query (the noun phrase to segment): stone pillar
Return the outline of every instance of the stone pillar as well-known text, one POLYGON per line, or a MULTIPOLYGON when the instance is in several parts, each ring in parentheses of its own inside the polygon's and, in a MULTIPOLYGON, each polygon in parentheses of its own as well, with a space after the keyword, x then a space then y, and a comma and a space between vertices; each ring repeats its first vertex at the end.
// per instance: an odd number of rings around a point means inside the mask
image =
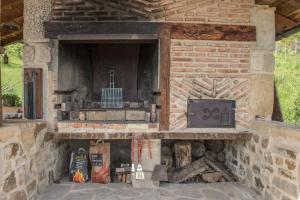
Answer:
POLYGON ((275 48, 275 9, 267 6, 255 6, 251 11, 251 23, 256 26, 257 36, 257 40, 255 46, 251 50, 250 83, 250 118, 253 119, 257 116, 261 116, 267 119, 271 119, 273 110, 274 98, 274 73, 275 59, 273 55, 275 48))
MULTIPOLYGON (((150 158, 149 148, 148 144, 148 140, 145 140, 143 150, 142 152, 141 163, 144 172, 145 178, 144 180, 136 180, 133 175, 132 182, 132 184, 134 188, 158 188, 159 186, 159 181, 152 181, 151 179, 154 166, 161 163, 161 140, 157 139, 155 140, 150 140, 151 151, 152 153, 152 158, 150 158)), ((138 151, 137 146, 137 141, 135 141, 134 155, 135 159, 134 158, 135 168, 138 164, 138 159, 137 155, 138 151)))
POLYGON ((24 68, 39 68, 43 69, 43 119, 47 121, 49 129, 54 129, 56 125, 55 120, 56 117, 53 106, 53 90, 56 90, 55 85, 52 85, 55 80, 57 69, 57 58, 56 60, 58 46, 56 41, 50 40, 44 36, 45 31, 44 28, 44 22, 49 21, 50 17, 51 9, 51 0, 24 0, 24 22, 23 39, 25 44, 24 49, 23 58, 24 68))

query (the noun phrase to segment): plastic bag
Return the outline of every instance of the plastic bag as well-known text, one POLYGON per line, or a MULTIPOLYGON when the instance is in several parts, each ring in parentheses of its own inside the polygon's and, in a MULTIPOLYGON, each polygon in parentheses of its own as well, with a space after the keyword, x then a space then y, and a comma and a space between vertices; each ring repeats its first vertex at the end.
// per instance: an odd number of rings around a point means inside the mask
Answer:
POLYGON ((83 148, 79 148, 76 150, 72 151, 69 168, 69 175, 71 180, 77 183, 84 183, 88 181, 89 180, 88 171, 88 152, 83 148))
POLYGON ((91 141, 90 146, 90 161, 92 166, 91 175, 91 182, 94 183, 101 183, 106 184, 110 182, 110 167, 109 169, 110 163, 110 144, 108 143, 104 143, 103 141, 99 141, 95 142, 91 141))

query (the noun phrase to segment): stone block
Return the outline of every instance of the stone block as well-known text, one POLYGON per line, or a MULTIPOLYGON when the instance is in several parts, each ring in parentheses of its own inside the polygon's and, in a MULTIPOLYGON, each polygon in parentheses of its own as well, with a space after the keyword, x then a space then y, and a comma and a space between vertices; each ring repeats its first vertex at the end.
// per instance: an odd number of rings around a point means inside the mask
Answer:
POLYGON ((32 196, 35 192, 37 188, 36 180, 33 180, 33 181, 29 183, 26 187, 27 194, 30 196, 32 196))
POLYGON ((9 200, 27 200, 27 196, 25 191, 23 190, 20 190, 16 191, 10 194, 9 200))
POLYGON ((87 120, 93 121, 104 120, 106 119, 106 111, 88 111, 87 110, 86 115, 87 120))
POLYGON ((274 95, 274 79, 273 75, 257 74, 254 74, 250 75, 250 103, 249 101, 250 109, 251 119, 253 119, 257 116, 261 116, 266 118, 267 119, 271 119, 272 113, 273 113, 274 95))
POLYGON ((105 119, 109 121, 124 121, 125 119, 125 110, 117 110, 111 109, 113 110, 107 110, 106 113, 106 117, 105 119))
POLYGON ((126 110, 126 120, 131 121, 144 121, 145 119, 146 112, 143 110, 126 110))
POLYGON ((15 172, 13 172, 15 171, 11 172, 11 174, 7 177, 6 178, 3 185, 3 191, 5 192, 9 192, 13 190, 17 187, 15 172))
POLYGON ((80 111, 79 114, 79 120, 81 121, 85 121, 86 119, 86 112, 84 111, 80 111))
POLYGON ((23 50, 22 61, 23 59, 24 64, 28 64, 33 62, 34 60, 35 50, 34 46, 32 46, 25 44, 23 50))
POLYGON ((297 197, 298 195, 298 190, 296 185, 289 181, 284 179, 282 179, 278 177, 274 177, 272 181, 272 184, 283 191, 290 195, 294 197, 297 197))
POLYGON ((16 136, 20 134, 20 130, 18 126, 5 126, 0 128, 0 142, 3 143, 4 143, 8 141, 16 136))
POLYGON ((23 123, 25 124, 20 124, 20 129, 22 130, 21 139, 23 148, 26 153, 30 153, 34 148, 36 145, 38 136, 42 133, 46 133, 47 128, 47 124, 45 123, 23 123))
POLYGON ((70 114, 70 120, 79 120, 79 111, 71 111, 70 114))
POLYGON ((70 102, 65 102, 61 103, 61 111, 63 111, 67 112, 71 111, 72 103, 70 102))
POLYGON ((258 50, 256 49, 251 51, 251 71, 255 72, 256 71, 267 72, 272 73, 274 72, 275 60, 273 53, 273 51, 267 50, 258 50))
POLYGON ((253 25, 256 25, 257 41, 257 48, 264 49, 268 49, 273 50, 275 47, 275 8, 271 8, 267 6, 257 6, 253 8, 252 7, 250 20, 253 25))

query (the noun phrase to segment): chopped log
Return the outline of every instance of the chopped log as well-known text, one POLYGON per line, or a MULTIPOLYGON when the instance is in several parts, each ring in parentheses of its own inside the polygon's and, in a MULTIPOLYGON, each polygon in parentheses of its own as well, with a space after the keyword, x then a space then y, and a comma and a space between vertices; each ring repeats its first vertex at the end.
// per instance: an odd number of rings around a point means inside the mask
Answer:
POLYGON ((151 180, 154 181, 168 181, 167 166, 163 165, 155 165, 152 175, 151 180))
POLYGON ((212 151, 216 153, 222 152, 224 149, 224 141, 222 140, 209 140, 205 141, 205 146, 208 151, 212 151))
POLYGON ((206 152, 205 153, 205 157, 210 157, 214 159, 217 159, 217 153, 216 153, 212 151, 208 151, 206 152))
POLYGON ((217 155, 217 160, 220 162, 224 162, 226 158, 225 155, 225 153, 223 152, 219 152, 217 155))
POLYGON ((178 168, 173 168, 173 169, 168 171, 168 178, 169 182, 174 183, 180 183, 185 181, 195 176, 200 174, 209 169, 209 167, 206 163, 203 158, 200 159, 184 167, 178 168))
POLYGON ((173 167, 173 158, 171 148, 167 146, 163 146, 162 148, 161 155, 161 164, 163 165, 167 165, 165 166, 169 169, 173 167))
POLYGON ((220 172, 215 172, 211 173, 205 173, 201 175, 202 180, 209 183, 214 183, 219 181, 223 176, 224 175, 220 172))
POLYGON ((206 150, 205 146, 203 142, 193 142, 192 145, 192 156, 197 158, 201 158, 205 154, 206 150))
POLYGON ((232 174, 225 168, 226 167, 212 158, 207 156, 204 159, 205 163, 210 167, 214 169, 217 172, 221 172, 226 181, 232 181, 236 180, 236 179, 233 174, 232 174))
POLYGON ((190 164, 191 164, 192 159, 191 150, 191 143, 189 142, 176 142, 174 146, 175 155, 176 163, 176 168, 178 168, 186 166, 190 164))

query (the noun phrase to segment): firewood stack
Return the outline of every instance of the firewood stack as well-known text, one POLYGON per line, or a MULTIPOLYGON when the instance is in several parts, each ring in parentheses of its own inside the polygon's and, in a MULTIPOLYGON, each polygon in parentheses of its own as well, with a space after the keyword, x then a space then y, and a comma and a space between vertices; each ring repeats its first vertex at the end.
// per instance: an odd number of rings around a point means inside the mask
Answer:
POLYGON ((201 182, 205 182, 209 183, 230 181, 234 181, 235 177, 230 173, 225 164, 224 141, 214 140, 210 140, 206 141, 176 141, 171 143, 167 143, 163 144, 162 149, 162 165, 166 165, 168 169, 168 181, 172 183, 180 183, 201 182))

